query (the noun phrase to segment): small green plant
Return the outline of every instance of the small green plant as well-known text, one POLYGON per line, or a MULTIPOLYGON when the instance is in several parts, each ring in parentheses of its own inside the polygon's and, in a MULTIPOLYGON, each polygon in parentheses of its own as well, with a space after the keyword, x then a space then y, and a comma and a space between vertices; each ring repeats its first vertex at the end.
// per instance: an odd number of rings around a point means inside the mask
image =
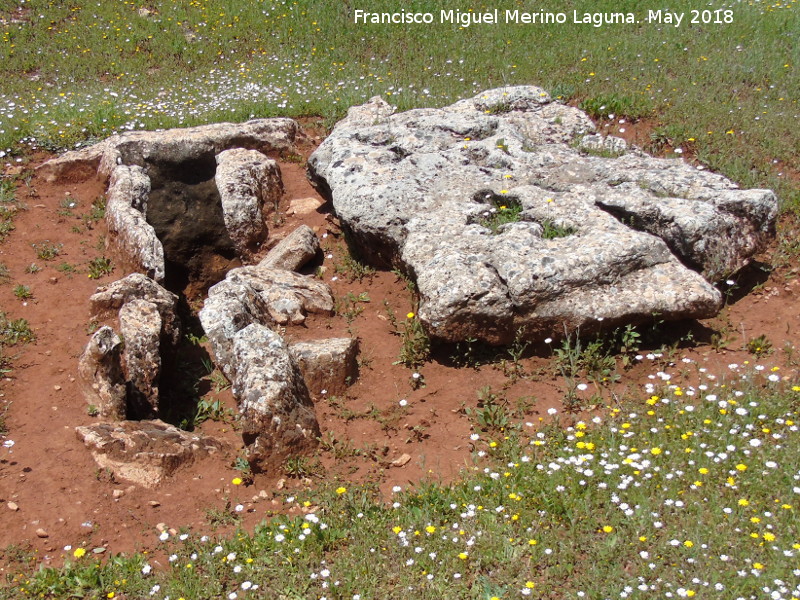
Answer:
POLYGON ((34 262, 31 263, 26 267, 25 272, 29 274, 34 274, 41 271, 43 267, 41 267, 34 262))
POLYGON ((33 244, 37 257, 41 260, 48 261, 53 260, 62 252, 63 245, 49 242, 50 241, 44 241, 44 242, 33 244))
POLYGON ((510 103, 506 102, 501 102, 488 107, 484 111, 485 114, 496 115, 504 114, 512 111, 513 107, 510 103))
POLYGON ((364 263, 349 253, 345 253, 342 258, 334 263, 334 272, 341 275, 351 283, 356 281, 360 282, 365 278, 373 277, 375 269, 364 263))
POLYGON ((111 260, 105 257, 97 257, 89 261, 88 266, 88 277, 92 279, 98 279, 104 276, 112 273, 113 269, 111 262, 111 260))
POLYGON ((318 461, 312 462, 308 457, 296 455, 287 458, 283 464, 283 472, 287 477, 299 479, 308 478, 318 475, 321 467, 318 461))
POLYGON ((650 111, 648 106, 643 102, 629 96, 614 94, 606 94, 589 98, 580 103, 579 107, 593 117, 597 119, 602 118, 623 117, 631 121, 635 121, 648 115, 650 111))
POLYGON ((87 415, 91 417, 95 417, 99 415, 99 408, 93 404, 89 404, 87 407, 87 415))
POLYGON ((27 300, 33 298, 33 294, 30 287, 22 284, 19 284, 14 287, 13 292, 15 297, 21 300, 27 300))
POLYGON ((227 499, 223 508, 218 508, 214 507, 205 509, 205 514, 207 522, 213 527, 232 525, 238 523, 240 520, 240 516, 233 510, 231 501, 227 499))
POLYGON ((519 200, 514 195, 508 195, 504 190, 499 194, 490 191, 482 193, 484 203, 488 200, 488 206, 480 215, 477 221, 479 224, 487 228, 495 235, 499 233, 502 226, 508 223, 512 223, 520 221, 523 208, 519 200))
POLYGON ((543 229, 542 238, 545 239, 552 239, 566 237, 576 233, 576 229, 574 227, 567 225, 563 225, 557 222, 546 219, 540 222, 543 229))
POLYGON ((494 393, 489 385, 479 389, 478 396, 478 402, 476 408, 467 407, 463 409, 465 413, 481 430, 497 432, 503 430, 509 426, 510 422, 507 399, 494 393))
POLYGON ((763 334, 755 338, 750 339, 746 344, 746 350, 758 358, 762 358, 772 353, 773 349, 773 345, 766 335, 763 334))
POLYGON ((20 343, 28 343, 35 340, 35 336, 27 320, 23 318, 7 320, 5 313, 0 313, 0 344, 13 345, 20 343))
POLYGON ((67 217, 70 216, 74 216, 73 209, 77 207, 78 203, 77 200, 70 197, 65 197, 59 202, 60 207, 56 214, 67 217))
POLYGON ((105 196, 101 196, 94 200, 88 213, 83 216, 83 220, 85 225, 90 228, 94 224, 105 218, 106 204, 106 200, 105 196))
POLYGON ((362 292, 357 295, 352 292, 348 292, 347 294, 339 299, 336 306, 336 313, 344 317, 349 325, 351 324, 357 316, 363 312, 365 307, 361 305, 371 302, 367 292, 362 292))
POLYGON ((399 333, 402 340, 402 345, 398 361, 394 364, 402 364, 410 368, 416 368, 422 365, 430 356, 430 340, 422 325, 421 321, 415 313, 411 312, 407 314, 407 319, 400 324, 399 333))
POLYGON ((65 261, 56 266, 56 270, 66 275, 72 275, 78 272, 77 265, 73 265, 65 261))

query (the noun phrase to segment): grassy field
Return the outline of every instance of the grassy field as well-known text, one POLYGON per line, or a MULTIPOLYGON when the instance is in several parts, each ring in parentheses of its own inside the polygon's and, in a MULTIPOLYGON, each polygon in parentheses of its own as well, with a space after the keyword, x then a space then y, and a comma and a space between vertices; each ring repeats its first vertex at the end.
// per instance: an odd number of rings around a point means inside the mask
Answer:
MULTIPOLYGON (((309 514, 292 518, 278 515, 251 532, 215 539, 186 532, 154 538, 167 558, 157 564, 150 555, 116 556, 100 563, 82 546, 65 546, 66 567, 12 575, 0 598, 287 598, 390 599, 405 594, 418 599, 603 598, 706 598, 796 600, 800 595, 800 531, 797 514, 800 489, 798 429, 799 386, 784 382, 778 369, 767 362, 728 366, 725 373, 713 373, 688 359, 672 367, 658 355, 648 355, 654 378, 623 406, 612 408, 605 416, 567 426, 554 408, 546 425, 518 422, 472 435, 474 468, 461 483, 449 487, 426 482, 404 491, 397 487, 390 503, 382 502, 373 488, 351 488, 347 482, 330 482, 327 488, 282 498, 285 507, 303 507, 309 514)), ((226 516, 236 521, 235 507, 226 516)))
MULTIPOLYGON (((520 598, 710 598, 792 600, 800 599, 800 445, 797 438, 800 389, 767 360, 713 374, 690 362, 671 367, 653 355, 653 382, 591 422, 568 425, 557 412, 546 425, 511 422, 503 429, 488 427, 473 438, 475 469, 454 487, 428 483, 396 492, 393 504, 380 501, 375 490, 337 482, 302 497, 283 497, 284 506, 315 507, 305 518, 276 517, 253 532, 222 539, 201 538, 191 532, 159 541, 169 558, 162 569, 147 555, 111 557, 99 563, 81 547, 66 547, 67 567, 34 571, 25 561, 0 591, 0 598, 331 598, 520 598)), ((627 25, 353 25, 351 1, 196 0, 176 2, 0 0, 0 158, 13 161, 33 146, 56 150, 75 147, 115 132, 271 116, 322 115, 331 126, 349 107, 379 93, 401 109, 444 105, 500 84, 536 84, 598 116, 648 120, 653 126, 652 146, 680 149, 745 186, 771 187, 779 193, 786 213, 800 209, 800 43, 800 4, 796 1, 710 3, 733 13, 733 23, 688 24, 691 10, 708 4, 675 0, 669 9, 687 14, 681 27, 643 23, 627 25)), ((521 1, 480 5, 454 0, 446 8, 579 12, 643 11, 641 1, 521 1)), ((437 11, 445 3, 373 0, 370 11, 437 11)), ((11 347, 23 323, 1 319, 0 350, 11 347)), ((4 212, 0 224, 10 232, 14 225, 4 212)))
POLYGON ((687 15, 681 26, 650 23, 599 26, 571 24, 572 12, 633 11, 642 21, 651 7, 632 0, 510 1, 475 6, 464 0, 437 2, 376 0, 367 8, 372 11, 431 11, 438 18, 432 25, 354 25, 351 3, 321 0, 281 1, 104 2, 29 0, 0 1, 0 78, 0 150, 10 154, 21 139, 56 150, 118 131, 184 125, 276 115, 323 115, 332 123, 350 106, 379 93, 401 108, 443 105, 493 86, 537 83, 565 100, 584 101, 594 112, 649 119, 656 125, 655 142, 688 149, 707 165, 748 186, 768 186, 778 190, 786 206, 798 204, 797 171, 800 81, 800 5, 795 1, 713 3, 711 8, 729 9, 733 23, 688 24, 692 10, 709 6, 678 0, 669 9, 687 15), (570 17, 567 24, 439 25, 438 8, 563 11, 570 17))

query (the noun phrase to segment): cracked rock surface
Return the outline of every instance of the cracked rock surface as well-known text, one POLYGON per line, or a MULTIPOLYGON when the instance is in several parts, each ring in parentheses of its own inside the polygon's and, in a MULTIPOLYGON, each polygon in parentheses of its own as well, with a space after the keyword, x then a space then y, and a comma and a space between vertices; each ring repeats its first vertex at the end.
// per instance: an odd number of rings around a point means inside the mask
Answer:
POLYGON ((713 317, 721 307, 721 294, 712 284, 745 266, 774 233, 778 203, 770 190, 741 190, 724 177, 692 167, 681 160, 657 159, 629 147, 621 140, 596 136, 591 120, 579 110, 554 102, 541 88, 522 86, 491 90, 441 109, 419 109, 397 114, 380 97, 352 109, 309 159, 309 174, 316 187, 331 200, 341 222, 364 256, 374 264, 400 266, 416 280, 420 295, 419 317, 431 336, 453 342, 473 338, 496 344, 509 344, 521 328, 533 340, 579 330, 585 333, 649 319, 655 312, 664 320, 713 317))

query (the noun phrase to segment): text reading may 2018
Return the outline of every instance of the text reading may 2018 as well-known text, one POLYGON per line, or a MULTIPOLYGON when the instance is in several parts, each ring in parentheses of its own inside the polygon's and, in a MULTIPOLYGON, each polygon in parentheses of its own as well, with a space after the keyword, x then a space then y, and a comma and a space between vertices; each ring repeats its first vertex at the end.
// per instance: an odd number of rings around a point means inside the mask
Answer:
POLYGON ((640 13, 628 12, 583 12, 574 10, 570 13, 540 10, 531 12, 516 10, 463 11, 452 9, 435 12, 418 12, 403 10, 395 12, 372 12, 356 9, 353 14, 355 24, 413 25, 418 24, 454 24, 465 28, 470 26, 506 24, 511 25, 590 25, 596 28, 608 25, 655 24, 671 25, 677 27, 687 24, 707 25, 712 24, 728 24, 734 21, 733 9, 693 10, 686 12, 676 12, 660 9, 649 9, 640 13))

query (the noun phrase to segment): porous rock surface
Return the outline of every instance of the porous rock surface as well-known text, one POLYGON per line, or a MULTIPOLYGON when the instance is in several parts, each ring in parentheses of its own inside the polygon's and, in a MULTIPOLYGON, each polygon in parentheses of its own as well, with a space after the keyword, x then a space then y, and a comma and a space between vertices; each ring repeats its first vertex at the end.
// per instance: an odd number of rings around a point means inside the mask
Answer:
POLYGON ((100 423, 76 428, 76 435, 90 450, 95 461, 100 468, 112 471, 114 475, 144 487, 154 487, 177 470, 187 466, 199 459, 224 449, 220 441, 184 431, 158 420, 140 421, 126 421, 115 423, 100 423))
POLYGON ((320 431, 308 390, 297 366, 294 362, 282 337, 267 327, 253 322, 232 337, 231 351, 232 361, 235 366, 232 379, 232 391, 239 404, 243 434, 248 460, 255 470, 260 470, 292 455, 301 453, 316 446, 320 431))
POLYGON ((224 123, 183 129, 149 132, 134 132, 113 136, 90 147, 66 153, 41 165, 38 171, 50 181, 83 180, 93 174, 109 181, 106 215, 109 231, 109 243, 117 246, 131 267, 161 283, 170 277, 185 284, 184 279, 218 281, 237 258, 249 258, 268 236, 262 210, 266 203, 272 210, 283 193, 279 167, 263 153, 293 150, 299 133, 298 125, 292 119, 256 119, 240 124, 224 123))
POLYGON ((577 109, 554 102, 543 90, 529 85, 491 90, 441 109, 419 109, 397 114, 380 97, 352 109, 309 159, 309 177, 323 195, 329 197, 345 229, 370 263, 400 266, 416 280, 420 295, 419 317, 430 334, 447 342, 474 338, 497 344, 509 343, 521 328, 531 340, 578 330, 585 333, 622 324, 641 322, 657 314, 663 319, 712 317, 721 307, 721 293, 711 284, 743 267, 774 233, 778 201, 770 190, 740 190, 725 177, 696 169, 680 160, 656 159, 628 147, 623 140, 598 138, 589 117, 577 109), (503 224, 497 219, 518 212, 503 224))
POLYGON ((356 378, 358 373, 357 355, 358 351, 358 343, 356 339, 350 338, 332 338, 299 342, 295 342, 289 345, 289 351, 300 371, 310 393, 314 395, 321 395, 325 393, 330 396, 343 393, 356 378))
POLYGON ((78 150, 68 152, 41 165, 37 171, 50 181, 85 179, 98 175, 103 178, 109 178, 116 165, 122 164, 143 166, 156 163, 179 165, 186 163, 207 162, 223 151, 232 148, 254 149, 264 152, 293 150, 299 126, 290 118, 252 119, 244 123, 220 123, 189 128, 179 128, 160 131, 130 132, 112 136, 94 145, 78 150))
POLYGON ((124 420, 127 414, 126 391, 126 384, 122 373, 121 364, 122 340, 111 327, 103 326, 93 334, 79 360, 78 373, 82 383, 84 396, 90 406, 94 406, 101 418, 113 420, 124 420))
POLYGON ((275 207, 283 195, 283 186, 279 167, 277 163, 258 151, 235 148, 221 152, 216 157, 217 167, 215 175, 216 185, 220 194, 225 226, 238 251, 241 256, 250 256, 267 236, 267 230, 261 208, 266 204, 275 207))
POLYGON ((88 402, 96 406, 101 416, 110 419, 147 418, 159 415, 159 383, 164 365, 173 362, 182 327, 176 312, 178 298, 145 275, 134 273, 100 288, 89 298, 93 311, 98 314, 117 312, 121 338, 108 326, 101 327, 91 338, 80 360, 79 373, 84 383, 84 394, 88 402))
POLYGON ((259 264, 261 268, 282 269, 297 271, 316 256, 320 249, 319 239, 311 228, 306 225, 301 225, 269 251, 259 264))

